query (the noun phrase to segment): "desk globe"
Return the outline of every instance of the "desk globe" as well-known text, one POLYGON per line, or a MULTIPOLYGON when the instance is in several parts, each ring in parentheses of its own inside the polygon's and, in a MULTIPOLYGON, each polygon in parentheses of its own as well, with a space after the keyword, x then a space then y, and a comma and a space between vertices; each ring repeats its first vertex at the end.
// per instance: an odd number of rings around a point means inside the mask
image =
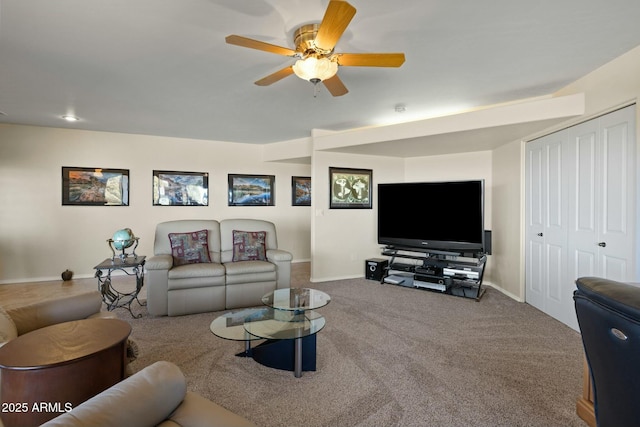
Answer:
POLYGON ((132 255, 137 258, 135 251, 137 247, 139 238, 135 237, 133 231, 129 228, 123 228, 125 229, 118 230, 113 234, 112 238, 107 240, 107 241, 112 252, 113 253, 112 260, 116 258, 116 250, 122 253, 118 256, 123 260, 130 255, 132 255), (131 254, 127 254, 125 250, 133 246, 134 246, 131 254))

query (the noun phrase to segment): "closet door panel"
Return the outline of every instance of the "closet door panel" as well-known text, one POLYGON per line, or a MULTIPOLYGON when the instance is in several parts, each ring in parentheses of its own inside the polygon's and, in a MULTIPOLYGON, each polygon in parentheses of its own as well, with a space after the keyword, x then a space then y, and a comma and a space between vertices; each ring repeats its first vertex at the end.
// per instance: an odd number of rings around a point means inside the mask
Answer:
POLYGON ((579 277, 593 276, 597 276, 597 255, 592 251, 583 251, 579 249, 575 249, 572 253, 572 269, 573 281, 579 277))
POLYGON ((576 127, 570 134, 570 139, 573 151, 570 155, 574 158, 575 169, 571 172, 574 178, 571 182, 571 191, 575 200, 575 204, 572 210, 575 221, 572 232, 585 234, 584 239, 592 239, 597 232, 596 225, 596 199, 597 195, 596 178, 596 160, 597 148, 596 144, 597 130, 594 126, 585 125, 576 127))
POLYGON ((526 272, 526 301, 533 306, 543 311, 544 311, 544 286, 543 249, 543 243, 536 240, 531 240, 528 245, 527 257, 526 261, 527 265, 526 272))
POLYGON ((568 148, 567 143, 567 132, 563 131, 551 135, 546 138, 543 181, 545 185, 543 193, 545 206, 544 213, 545 224, 544 233, 545 244, 544 249, 545 262, 544 266, 546 275, 545 306, 546 312, 552 316, 566 321, 564 314, 568 307, 573 307, 572 292, 568 290, 566 285, 567 241, 568 222, 567 217, 567 179, 566 160, 568 148))
POLYGON ((597 242, 600 250, 600 263, 603 277, 623 281, 633 281, 635 276, 635 266, 633 262, 635 245, 635 208, 634 204, 635 196, 635 164, 634 160, 635 152, 634 148, 635 142, 635 109, 626 108, 604 116, 600 119, 601 159, 602 171, 601 175, 602 189, 600 208, 601 215, 599 227, 600 234, 597 242))
POLYGON ((609 256, 605 254, 601 256, 600 262, 602 265, 601 273, 600 276, 613 280, 625 282, 633 280, 629 278, 628 272, 630 269, 629 263, 627 258, 624 258, 609 256))
POLYGON ((565 199, 562 186, 565 179, 562 175, 563 171, 563 162, 564 156, 562 152, 563 145, 561 140, 555 139, 546 147, 546 168, 545 172, 546 190, 545 194, 546 218, 546 227, 548 232, 559 232, 564 234, 564 228, 566 228, 566 214, 565 199))
POLYGON ((527 246, 526 255, 525 281, 526 285, 526 301, 544 312, 544 305, 546 281, 544 275, 544 219, 543 210, 545 206, 543 202, 544 197, 543 190, 545 185, 543 176, 545 151, 543 141, 537 140, 526 144, 526 192, 525 196, 526 206, 526 233, 525 237, 527 246))
POLYGON ((616 125, 603 129, 602 155, 603 159, 603 206, 603 226, 602 235, 627 233, 627 199, 629 188, 628 176, 626 162, 628 155, 626 134, 627 134, 626 123, 616 125))
POLYGON ((546 259, 548 268, 546 272, 547 276, 547 280, 549 284, 548 289, 547 296, 551 304, 556 304, 562 302, 562 293, 563 280, 562 270, 564 262, 564 254, 565 249, 561 246, 555 245, 546 245, 546 259))
POLYGON ((543 203, 543 189, 544 185, 543 178, 543 171, 544 165, 543 161, 544 155, 544 150, 542 144, 538 142, 533 142, 528 144, 527 149, 527 179, 527 225, 534 236, 542 232, 544 224, 543 215, 544 204, 543 203))
MULTIPOLYGON (((575 291, 575 280, 579 277, 598 275, 599 248, 597 244, 598 232, 598 211, 597 200, 599 196, 598 183, 598 124, 596 119, 573 127, 569 129, 569 199, 569 221, 568 248, 570 261, 568 265, 567 278, 567 286, 575 291)), ((577 329, 577 320, 569 325, 577 329)))

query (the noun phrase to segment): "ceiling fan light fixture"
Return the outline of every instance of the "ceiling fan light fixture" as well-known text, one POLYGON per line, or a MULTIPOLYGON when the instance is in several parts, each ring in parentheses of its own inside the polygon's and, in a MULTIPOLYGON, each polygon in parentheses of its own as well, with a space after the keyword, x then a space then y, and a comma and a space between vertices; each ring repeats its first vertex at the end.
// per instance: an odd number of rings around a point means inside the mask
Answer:
POLYGON ((295 64, 292 67, 295 74, 300 78, 309 81, 315 80, 316 81, 324 81, 334 76, 338 70, 338 66, 337 62, 333 61, 326 57, 319 57, 309 56, 305 58, 297 60, 295 64))
POLYGON ((344 66, 377 67, 399 67, 405 62, 404 53, 334 53, 335 46, 341 38, 355 14, 357 10, 345 0, 329 0, 324 16, 319 24, 305 24, 295 30, 293 34, 294 38, 295 50, 288 48, 237 35, 230 35, 225 38, 227 43, 244 47, 296 58, 295 64, 287 66, 253 83, 259 86, 267 86, 293 74, 304 80, 310 81, 314 86, 315 94, 318 89, 318 83, 322 82, 333 97, 344 95, 349 92, 337 74, 338 68, 344 66))

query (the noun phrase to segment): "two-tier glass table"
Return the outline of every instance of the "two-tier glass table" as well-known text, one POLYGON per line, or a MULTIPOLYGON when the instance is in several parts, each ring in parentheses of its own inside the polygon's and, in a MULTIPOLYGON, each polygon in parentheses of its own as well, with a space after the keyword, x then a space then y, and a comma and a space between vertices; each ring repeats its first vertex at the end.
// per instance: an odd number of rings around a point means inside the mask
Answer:
POLYGON ((330 296, 323 292, 306 288, 289 288, 276 290, 261 298, 266 307, 237 310, 225 314, 215 319, 211 324, 210 329, 218 337, 245 342, 245 350, 237 356, 249 356, 261 364, 278 369, 293 370, 296 377, 300 377, 303 371, 316 370, 316 335, 325 325, 325 318, 314 310, 327 305, 330 301, 330 296), (252 349, 251 342, 257 340, 267 340, 252 349))

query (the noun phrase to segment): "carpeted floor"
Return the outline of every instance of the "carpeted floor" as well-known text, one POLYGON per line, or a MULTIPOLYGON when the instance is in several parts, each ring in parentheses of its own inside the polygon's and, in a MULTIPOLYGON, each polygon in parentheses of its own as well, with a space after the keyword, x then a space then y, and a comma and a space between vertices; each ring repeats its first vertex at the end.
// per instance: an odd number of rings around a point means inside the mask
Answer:
POLYGON ((582 387, 582 343, 577 332, 526 304, 519 303, 490 288, 479 302, 432 292, 380 284, 362 278, 307 285, 331 294, 331 304, 319 310, 326 318, 326 327, 317 335, 318 369, 295 379, 292 372, 267 368, 248 358, 238 358, 233 355, 243 349, 243 343, 221 339, 209 333, 209 324, 220 312, 168 318, 144 316, 133 320, 125 310, 118 310, 119 317, 132 323, 133 335, 141 354, 131 367, 137 371, 158 360, 168 360, 178 365, 186 376, 189 388, 264 427, 273 426, 437 426, 512 427, 523 426, 556 427, 586 426, 575 414, 575 404, 582 387))

